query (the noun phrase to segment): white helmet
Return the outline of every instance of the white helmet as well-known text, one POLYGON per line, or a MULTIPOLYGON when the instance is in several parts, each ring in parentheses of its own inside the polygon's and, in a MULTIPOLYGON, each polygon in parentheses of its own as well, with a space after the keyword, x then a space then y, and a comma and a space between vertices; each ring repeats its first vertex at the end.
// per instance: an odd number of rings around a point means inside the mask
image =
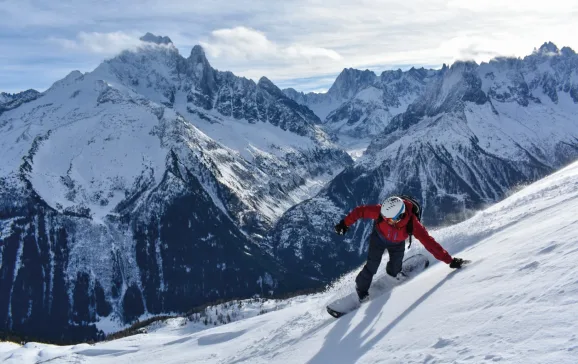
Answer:
POLYGON ((395 196, 393 196, 388 198, 382 203, 380 212, 383 217, 387 219, 398 220, 401 215, 405 212, 405 205, 402 199, 395 196))

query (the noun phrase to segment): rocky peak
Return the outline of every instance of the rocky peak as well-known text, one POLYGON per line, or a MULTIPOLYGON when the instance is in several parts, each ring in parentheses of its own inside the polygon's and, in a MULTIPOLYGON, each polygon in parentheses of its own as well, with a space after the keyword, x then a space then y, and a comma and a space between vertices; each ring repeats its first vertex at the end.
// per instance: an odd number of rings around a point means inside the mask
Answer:
POLYGON ((299 92, 293 88, 287 88, 282 90, 284 93, 284 94, 293 99, 303 96, 303 92, 299 92))
POLYGON ((562 55, 566 57, 575 56, 576 54, 576 53, 572 48, 568 47, 563 47, 560 52, 561 52, 562 55))
POLYGON ((558 54, 559 50, 557 46, 552 42, 545 42, 539 49, 534 51, 534 53, 537 53, 543 55, 547 55, 558 54))
POLYGON ((31 89, 21 92, 12 94, 3 92, 0 92, 0 115, 5 111, 15 108, 19 106, 24 103, 32 101, 36 99, 42 95, 41 93, 33 89, 31 89))
POLYGON ((139 39, 144 42, 157 44, 160 45, 165 45, 172 44, 172 42, 170 38, 166 36, 157 36, 149 32, 148 32, 143 36, 139 38, 139 39))
POLYGON ((367 69, 363 71, 350 68, 345 68, 340 74, 327 93, 335 97, 349 99, 360 90, 370 85, 374 84, 377 79, 375 73, 367 69))
POLYGON ((305 105, 306 105, 309 97, 314 98, 318 94, 311 93, 307 94, 298 91, 293 88, 286 88, 288 89, 284 89, 281 91, 285 94, 284 95, 300 104, 305 105))
POLYGON ((450 68, 451 73, 452 72, 467 72, 475 70, 478 68, 478 64, 476 62, 472 61, 456 61, 450 68))
POLYGON ((199 45, 195 45, 192 49, 190 55, 188 59, 194 63, 207 63, 208 65, 208 61, 206 57, 204 49, 199 45))
POLYGON ((380 77, 382 82, 386 82, 386 83, 401 79, 403 75, 403 71, 400 69, 396 69, 398 70, 391 70, 383 71, 380 77))
POLYGON ((257 86, 262 89, 266 91, 272 95, 279 97, 286 97, 284 93, 271 81, 266 77, 262 76, 259 80, 257 86))
POLYGON ((21 97, 36 97, 40 95, 40 92, 36 90, 32 89, 29 89, 25 91, 20 92, 14 96, 21 97))
POLYGON ((187 73, 197 80, 199 81, 199 86, 205 94, 211 94, 217 87, 216 83, 217 71, 214 70, 207 59, 203 48, 199 45, 195 45, 192 49, 187 61, 187 73))
POLYGON ((0 93, 0 104, 8 102, 12 100, 13 99, 13 95, 9 93, 1 92, 0 93))
POLYGON ((424 68, 422 67, 418 69, 414 68, 416 67, 411 67, 411 68, 408 72, 409 75, 418 80, 423 80, 426 76, 427 78, 428 71, 424 68))
POLYGON ((190 55, 187 60, 189 64, 193 67, 194 73, 198 79, 205 77, 211 77, 212 70, 213 70, 209 62, 206 57, 204 50, 200 45, 195 45, 192 49, 190 55))

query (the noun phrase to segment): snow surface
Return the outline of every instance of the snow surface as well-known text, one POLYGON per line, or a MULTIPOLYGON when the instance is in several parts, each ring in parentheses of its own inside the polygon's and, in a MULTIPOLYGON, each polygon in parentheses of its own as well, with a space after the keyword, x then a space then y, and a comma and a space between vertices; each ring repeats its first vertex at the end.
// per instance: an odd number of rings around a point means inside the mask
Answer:
POLYGON ((371 136, 364 138, 359 138, 353 137, 346 135, 339 135, 339 141, 341 148, 342 146, 354 161, 362 157, 368 146, 371 142, 372 138, 371 136))
POLYGON ((325 120, 328 115, 337 108, 342 105, 345 100, 339 99, 334 99, 329 97, 321 102, 316 102, 308 103, 307 105, 321 120, 325 120))
POLYGON ((92 106, 102 90, 118 90, 118 100, 127 101, 133 94, 118 84, 113 89, 110 84, 99 79, 99 72, 83 75, 76 71, 54 84, 42 98, 5 113, 3 117, 10 121, 0 129, 4 137, 0 138, 0 145, 4 146, 5 163, 0 166, 0 176, 5 176, 15 172, 30 148, 31 140, 41 135, 46 139, 39 144, 35 153, 30 179, 37 193, 50 205, 60 210, 79 204, 89 208, 95 222, 101 222, 125 196, 124 190, 132 185, 146 167, 154 172, 154 180, 159 182, 165 169, 166 150, 160 146, 159 139, 150 133, 153 127, 158 124, 157 118, 148 109, 129 102, 121 102, 106 107, 92 106))
MULTIPOLYGON (((575 263, 578 258, 578 216, 578 162, 537 182, 460 224, 432 232, 433 236, 452 254, 473 260, 472 264, 459 271, 452 271, 444 263, 435 264, 416 278, 369 302, 356 311, 337 320, 324 313, 324 305, 338 294, 351 288, 356 271, 346 275, 325 293, 294 298, 279 305, 276 311, 201 331, 199 323, 171 320, 150 329, 147 333, 94 345, 57 346, 33 343, 22 346, 0 342, 0 361, 7 363, 115 363, 120 362, 165 363, 451 363, 505 362, 510 363, 577 363, 578 356, 578 269, 575 263)), ((407 254, 424 252, 417 243, 407 254)), ((377 275, 383 274, 384 263, 377 275)))
POLYGON ((314 148, 316 144, 314 140, 306 136, 301 136, 289 131, 283 130, 269 123, 260 123, 252 124, 243 119, 239 120, 228 117, 223 117, 216 110, 205 111, 206 114, 211 115, 222 120, 218 123, 210 122, 201 119, 197 120, 187 112, 186 94, 178 91, 175 104, 175 109, 183 115, 188 115, 191 119, 195 120, 195 126, 216 142, 240 153, 242 157, 249 161, 253 161, 253 157, 252 149, 261 152, 274 154, 278 157, 283 157, 288 152, 304 149, 314 148))
POLYGON ((383 90, 377 88, 372 86, 371 86, 362 90, 355 95, 354 98, 355 99, 366 102, 373 102, 378 103, 383 101, 383 90))

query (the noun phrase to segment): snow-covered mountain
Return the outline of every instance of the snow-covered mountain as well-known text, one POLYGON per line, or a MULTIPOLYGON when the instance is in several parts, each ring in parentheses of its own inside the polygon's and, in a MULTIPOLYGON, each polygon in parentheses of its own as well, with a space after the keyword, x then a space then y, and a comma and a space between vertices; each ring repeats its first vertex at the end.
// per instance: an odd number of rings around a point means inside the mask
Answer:
POLYGON ((4 112, 15 108, 19 106, 24 103, 32 101, 39 97, 41 95, 38 91, 31 89, 18 93, 13 94, 2 92, 0 92, 0 115, 4 112))
POLYGON ((306 94, 290 89, 282 90, 286 95, 299 103, 308 107, 316 113, 328 131, 336 134, 339 138, 339 143, 357 157, 368 145, 372 137, 382 132, 393 116, 405 111, 410 104, 425 91, 427 85, 439 71, 412 68, 407 71, 385 71, 379 76, 369 70, 362 71, 350 68, 343 70, 327 93, 310 93, 306 94))
POLYGON ((391 193, 409 193, 422 201, 426 225, 434 226, 464 219, 473 210, 502 198, 512 187, 538 179, 578 157, 578 56, 570 49, 548 43, 524 59, 498 58, 487 64, 459 62, 438 71, 420 70, 385 72, 379 77, 369 71, 345 70, 326 95, 305 95, 289 90, 281 91, 267 78, 254 82, 211 67, 201 47, 195 46, 188 58, 181 56, 169 38, 148 33, 136 51, 126 51, 87 73, 73 72, 44 92, 1 96, 0 143, 4 155, 0 170, 0 329, 64 340, 97 337, 97 325, 120 319, 122 324, 153 314, 184 311, 210 301, 319 286, 361 263, 371 225, 358 223, 344 239, 334 236, 333 226, 355 205, 377 203, 391 193), (346 148, 369 145, 363 157, 353 163, 347 153, 335 145, 335 134, 346 148))
POLYGON ((281 218, 269 237, 279 257, 293 270, 321 279, 329 280, 362 261, 371 226, 368 222, 356 224, 344 239, 334 235, 333 226, 355 206, 363 204, 376 204, 392 193, 412 195, 422 202, 425 225, 434 226, 463 220, 475 209, 503 198, 508 190, 537 179, 575 160, 578 156, 578 55, 568 47, 559 49, 551 43, 546 43, 532 54, 522 59, 500 58, 478 65, 472 62, 458 62, 442 70, 430 80, 425 92, 407 107, 407 111, 394 117, 382 133, 374 138, 363 157, 336 177, 315 197, 292 208, 281 218))
MULTIPOLYGON (((357 310, 337 320, 327 314, 323 306, 336 295, 351 289, 357 269, 346 275, 325 293, 277 302, 240 302, 234 307, 223 305, 206 311, 207 326, 193 317, 192 321, 180 318, 151 326, 142 334, 108 342, 60 347, 30 342, 22 346, 14 343, 0 343, 0 361, 8 364, 89 362, 94 363, 136 362, 143 363, 312 363, 480 363, 493 362, 516 363, 575 363, 578 346, 578 287, 576 261, 578 257, 578 221, 574 213, 578 208, 578 162, 526 188, 460 224, 432 232, 433 236, 453 254, 474 260, 472 264, 459 271, 453 271, 444 264, 434 264, 414 279, 372 299, 357 310), (250 318, 215 327, 212 321, 225 312, 250 318), (255 310, 276 310, 259 316, 255 310)), ((386 274, 382 263, 378 277, 386 274)), ((421 248, 407 253, 423 253, 421 248)))
POLYGON ((261 238, 289 207, 313 195, 323 184, 352 162, 347 153, 336 147, 318 125, 319 119, 308 109, 291 100, 265 77, 257 83, 211 67, 201 47, 195 46, 187 59, 181 56, 168 37, 159 37, 148 33, 137 51, 126 51, 84 74, 74 71, 41 94, 30 92, 28 96, 2 95, 0 122, 0 148, 4 152, 0 169, 0 328, 48 338, 75 339, 97 335, 90 323, 115 317, 127 323, 148 314, 188 311, 193 306, 220 299, 278 292, 308 286, 308 280, 285 272, 261 238))

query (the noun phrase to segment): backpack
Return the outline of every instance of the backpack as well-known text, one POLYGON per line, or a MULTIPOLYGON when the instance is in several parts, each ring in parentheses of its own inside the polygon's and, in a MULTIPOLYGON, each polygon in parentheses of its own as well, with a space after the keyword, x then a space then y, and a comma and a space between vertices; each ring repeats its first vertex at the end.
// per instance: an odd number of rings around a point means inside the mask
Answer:
MULTIPOLYGON (((411 202, 412 206, 412 212, 421 223, 422 209, 420 203, 414 198, 410 196, 406 195, 393 195, 407 201, 411 202)), ((413 229, 413 219, 410 219, 406 226, 406 230, 408 234, 409 238, 409 242, 408 249, 410 248, 412 243, 413 229)), ((380 215, 376 222, 378 225, 383 219, 383 217, 380 215)))
MULTIPOLYGON (((414 198, 410 196, 406 195, 399 195, 396 197, 398 197, 404 200, 411 202, 412 206, 412 212, 421 223, 422 212, 422 210, 421 206, 418 201, 414 198)), ((406 230, 408 234, 409 238, 409 242, 408 249, 410 248, 412 243, 413 229, 413 219, 410 219, 407 225, 406 226, 406 230)))

